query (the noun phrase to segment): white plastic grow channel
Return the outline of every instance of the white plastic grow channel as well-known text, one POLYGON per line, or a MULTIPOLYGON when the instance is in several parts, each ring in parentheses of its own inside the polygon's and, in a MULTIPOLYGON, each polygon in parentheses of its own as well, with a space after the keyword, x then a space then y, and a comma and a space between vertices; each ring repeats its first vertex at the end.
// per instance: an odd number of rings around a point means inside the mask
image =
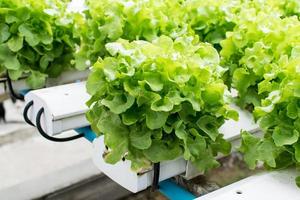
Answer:
MULTIPOLYGON (((87 80, 86 79, 90 71, 89 69, 86 70, 81 71, 73 70, 64 72, 57 78, 49 78, 46 80, 45 87, 50 87, 64 84, 73 83, 77 81, 87 80)), ((18 92, 29 89, 26 83, 26 77, 24 77, 19 80, 13 81, 12 80, 12 85, 15 92, 18 92)), ((5 82, 1 82, 0 85, 0 96, 3 95, 9 91, 5 82)), ((2 78, 3 80, 6 78, 2 78)))
POLYGON ((198 198, 195 200, 300 200, 300 189, 296 186, 295 179, 297 175, 296 171, 289 169, 290 170, 275 171, 256 175, 249 177, 220 189, 198 198))
MULTIPOLYGON (((109 164, 104 161, 103 154, 106 150, 104 142, 104 137, 100 136, 93 141, 94 150, 93 155, 93 160, 96 166, 104 173, 116 182, 125 188, 135 193, 143 190, 147 188, 151 185, 153 178, 153 169, 149 169, 148 171, 141 174, 136 174, 138 173, 132 171, 130 166, 131 162, 127 160, 121 161, 113 165, 109 164)), ((160 169, 160 173, 161 173, 159 181, 162 181, 175 176, 182 174, 186 179, 190 179, 198 176, 202 172, 197 171, 190 162, 187 161, 182 158, 178 158, 178 159, 170 161, 165 162, 161 162, 160 169)), ((257 125, 255 125, 253 121, 249 119, 247 113, 240 111, 241 116, 239 122, 227 121, 221 129, 224 134, 225 138, 233 143, 237 142, 241 128, 242 126, 246 130, 251 131, 257 133, 257 125)))
POLYGON ((81 82, 77 83, 69 84, 64 85, 46 88, 38 90, 31 91, 25 95, 26 104, 32 101, 33 105, 29 109, 27 113, 28 118, 32 123, 36 125, 36 119, 38 111, 42 108, 44 108, 44 113, 41 119, 41 125, 43 129, 46 133, 50 135, 54 135, 62 132, 67 130, 74 129, 82 127, 89 125, 89 124, 85 117, 85 113, 88 109, 85 103, 89 98, 89 96, 86 92, 85 86, 86 82, 81 82))
MULTIPOLYGON (((93 141, 94 152, 93 150, 93 160, 95 165, 105 174, 123 187, 130 191, 135 193, 143 190, 147 188, 152 184, 153 178, 153 170, 151 169, 139 175, 135 172, 132 171, 130 165, 131 165, 130 161, 126 160, 124 161, 120 161, 113 165, 106 163, 103 158, 102 154, 105 152, 104 138, 105 137, 101 136, 93 141)), ((160 169, 160 174, 159 181, 162 181, 180 174, 185 172, 187 163, 184 159, 180 158, 172 161, 161 162, 160 169)))
MULTIPOLYGON (((81 82, 75 83, 52 87, 31 91, 25 96, 26 105, 31 101, 33 101, 33 106, 29 109, 28 114, 29 119, 35 124, 36 114, 41 107, 45 107, 45 112, 42 118, 42 125, 47 134, 52 135, 58 134, 64 131, 81 127, 88 126, 89 124, 85 117, 85 113, 88 109, 85 103, 89 100, 89 96, 86 91, 85 82, 81 82)), ((240 131, 243 129, 248 131, 255 132, 259 130, 257 125, 252 118, 251 114, 238 108, 237 106, 232 105, 239 113, 239 121, 227 120, 224 125, 220 128, 220 132, 224 134, 225 139, 229 139, 232 141, 239 138, 240 131)))
MULTIPOLYGON (((43 107, 45 111, 41 119, 41 124, 46 133, 50 135, 54 135, 70 129, 75 129, 80 127, 89 126, 88 122, 85 117, 85 113, 88 109, 85 103, 89 98, 85 88, 85 82, 81 82, 37 90, 29 92, 25 97, 26 103, 33 102, 33 104, 28 111, 28 118, 35 124, 37 112, 43 107)), ((102 135, 93 141, 94 148, 93 159, 96 166, 104 173, 125 188, 133 192, 137 192, 145 189, 151 185, 153 177, 153 170, 151 169, 139 175, 130 169, 130 161, 121 161, 114 165, 107 164, 104 160, 102 156, 105 150, 105 147, 102 135)), ((252 131, 257 131, 258 127, 252 119, 250 114, 237 108, 240 115, 240 120, 237 122, 229 119, 220 129, 226 139, 235 142, 239 139, 239 134, 241 129, 252 131)), ((180 174, 184 174, 186 178, 191 178, 199 174, 199 172, 195 170, 191 164, 182 158, 175 160, 161 163, 160 181, 161 181, 180 174)))

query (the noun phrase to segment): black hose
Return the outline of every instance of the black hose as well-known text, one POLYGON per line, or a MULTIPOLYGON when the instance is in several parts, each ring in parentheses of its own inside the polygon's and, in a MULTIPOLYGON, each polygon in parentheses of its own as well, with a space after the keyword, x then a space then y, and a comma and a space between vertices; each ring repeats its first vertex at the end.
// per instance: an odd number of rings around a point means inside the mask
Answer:
POLYGON ((26 123, 30 124, 31 126, 35 126, 34 125, 28 117, 28 112, 29 108, 33 105, 33 101, 30 101, 25 107, 23 113, 23 117, 26 123))
POLYGON ((16 99, 19 100, 24 101, 24 96, 20 94, 15 93, 14 89, 13 88, 11 80, 7 72, 7 78, 8 88, 11 96, 15 101, 16 99))
POLYGON ((36 118, 36 126, 40 134, 45 138, 51 141, 56 142, 65 142, 73 140, 78 139, 84 136, 85 135, 81 133, 81 134, 76 135, 64 138, 57 138, 50 136, 45 132, 44 131, 41 126, 41 117, 44 112, 44 108, 41 108, 38 112, 36 118))
POLYGON ((154 173, 152 185, 151 188, 152 186, 151 190, 153 191, 157 191, 155 190, 159 189, 159 185, 157 184, 159 184, 160 168, 160 162, 156 163, 154 163, 154 168, 153 166, 154 173))

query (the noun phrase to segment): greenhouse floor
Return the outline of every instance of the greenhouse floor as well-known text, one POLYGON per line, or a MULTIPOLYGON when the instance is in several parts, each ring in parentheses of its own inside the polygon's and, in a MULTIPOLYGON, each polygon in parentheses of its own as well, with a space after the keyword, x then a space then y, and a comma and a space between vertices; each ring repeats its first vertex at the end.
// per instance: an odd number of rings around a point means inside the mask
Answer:
MULTIPOLYGON (((66 143, 54 143, 46 140, 37 133, 36 129, 22 122, 22 116, 20 110, 22 110, 22 104, 18 105, 20 109, 16 109, 10 101, 6 101, 5 106, 10 112, 6 114, 7 124, 0 123, 0 175, 1 179, 0 184, 0 197, 7 199, 31 199, 40 197, 79 182, 86 179, 100 174, 100 172, 93 164, 91 158, 91 146, 89 142, 83 139, 66 143)), ((70 132, 67 134, 73 134, 70 132)))

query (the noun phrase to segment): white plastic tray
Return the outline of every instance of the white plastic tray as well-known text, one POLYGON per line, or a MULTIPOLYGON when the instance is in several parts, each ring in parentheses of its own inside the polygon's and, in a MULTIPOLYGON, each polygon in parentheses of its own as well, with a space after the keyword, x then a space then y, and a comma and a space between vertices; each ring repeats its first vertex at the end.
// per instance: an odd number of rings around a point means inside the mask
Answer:
POLYGON ((300 200, 300 188, 296 187, 295 179, 297 175, 296 170, 284 170, 280 171, 268 172, 261 174, 252 176, 237 182, 198 198, 195 200, 300 200))

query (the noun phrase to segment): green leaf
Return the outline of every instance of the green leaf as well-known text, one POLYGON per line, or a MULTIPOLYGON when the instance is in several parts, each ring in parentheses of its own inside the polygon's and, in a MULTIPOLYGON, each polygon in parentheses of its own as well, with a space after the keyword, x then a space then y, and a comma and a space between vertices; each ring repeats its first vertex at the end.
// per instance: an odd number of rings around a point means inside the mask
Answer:
POLYGON ((141 106, 146 104, 150 104, 151 102, 155 102, 161 99, 161 96, 159 94, 152 92, 145 91, 141 92, 142 91, 138 92, 138 91, 138 89, 135 91, 139 93, 138 94, 137 101, 138 106, 141 106))
POLYGON ((151 131, 143 129, 141 130, 139 130, 135 128, 131 130, 129 135, 130 143, 135 148, 143 150, 144 149, 148 149, 151 145, 152 141, 151 136, 151 131))
POLYGON ((211 145, 214 155, 217 155, 219 151, 220 152, 224 155, 229 155, 231 152, 231 143, 223 138, 223 135, 219 135, 216 140, 214 144, 213 142, 211 145))
POLYGON ((159 74, 151 73, 146 73, 144 74, 145 82, 148 84, 151 89, 152 90, 157 92, 162 90, 163 89, 163 85, 161 76, 159 74))
POLYGON ((91 74, 88 78, 86 85, 87 91, 90 95, 93 95, 97 93, 98 91, 101 94, 105 92, 106 88, 105 79, 104 73, 101 71, 97 70, 92 73, 91 74))
POLYGON ((159 111, 168 112, 172 110, 174 105, 168 97, 164 97, 166 98, 160 99, 152 103, 151 108, 154 111, 159 111))
POLYGON ((293 145, 293 146, 295 150, 295 158, 297 162, 300 162, 300 142, 298 142, 293 145))
POLYGON ((202 151, 198 158, 197 159, 192 161, 192 162, 200 172, 204 172, 208 170, 209 169, 215 168, 221 165, 214 159, 214 158, 211 153, 207 150, 206 151, 202 151))
POLYGON ((106 142, 107 146, 112 146, 113 149, 106 154, 105 153, 105 157, 104 157, 106 162, 111 164, 115 164, 116 163, 123 157, 127 150, 128 142, 126 137, 120 137, 116 136, 112 137, 110 136, 106 136, 106 142), (113 145, 108 145, 110 143, 113 145))
POLYGON ((235 70, 233 76, 233 85, 241 94, 241 95, 246 93, 248 88, 253 84, 255 83, 256 77, 248 71, 247 70, 243 68, 238 68, 240 69, 235 70))
POLYGON ((0 43, 1 43, 5 42, 10 36, 11 34, 9 31, 9 26, 3 23, 0 23, 0 43))
POLYGON ((0 60, 2 60, 2 61, 7 59, 7 57, 10 57, 15 55, 11 52, 6 44, 1 44, 0 47, 0 60))
POLYGON ((125 158, 131 161, 131 168, 133 171, 140 172, 151 169, 151 163, 144 155, 142 151, 136 151, 136 149, 130 150, 130 148, 128 154, 125 158))
POLYGON ((287 116, 291 118, 292 119, 296 119, 298 116, 298 112, 299 114, 300 110, 297 105, 297 102, 295 101, 291 102, 290 102, 287 107, 287 116))
POLYGON ((6 68, 10 70, 16 70, 20 68, 20 63, 17 57, 18 56, 12 56, 14 57, 9 57, 3 62, 5 63, 3 63, 6 68))
POLYGON ((98 121, 101 117, 105 111, 104 106, 100 105, 98 104, 100 103, 96 103, 92 105, 93 109, 86 112, 86 117, 88 121, 89 121, 91 125, 91 129, 98 135, 96 136, 103 135, 103 132, 100 131, 98 127, 98 121))
POLYGON ((172 142, 168 145, 166 144, 162 141, 156 140, 154 140, 153 139, 151 147, 143 151, 145 155, 148 159, 154 163, 155 163, 167 160, 172 160, 177 158, 182 154, 182 150, 179 145, 177 141, 174 141, 172 142))
POLYGON ((226 114, 226 118, 235 120, 236 121, 240 120, 239 119, 239 113, 237 111, 233 110, 228 110, 228 112, 226 114))
POLYGON ((17 80, 23 75, 23 71, 21 70, 8 70, 9 78, 10 76, 11 80, 17 80))
POLYGON ((23 46, 23 37, 19 36, 15 36, 11 37, 7 43, 7 44, 11 51, 16 52, 20 50, 23 46))
POLYGON ((166 96, 172 103, 174 105, 179 105, 184 101, 186 100, 180 96, 180 92, 178 91, 170 91, 166 96))
POLYGON ((274 168, 276 165, 275 159, 277 156, 277 150, 275 144, 270 140, 264 140, 259 146, 257 150, 259 155, 259 160, 263 161, 269 166, 274 168))
POLYGON ((110 96, 102 100, 101 103, 110 109, 110 111, 116 114, 120 114, 125 112, 128 109, 134 104, 135 98, 129 95, 123 94, 117 94, 113 96, 110 96))
POLYGON ((185 102, 182 104, 182 108, 179 112, 180 119, 186 122, 189 122, 191 119, 192 118, 196 116, 196 111, 195 111, 190 103, 185 102))
MULTIPOLYGON (((187 137, 185 144, 185 150, 189 149, 188 150, 192 157, 196 158, 200 158, 200 156, 203 156, 203 152, 206 151, 206 141, 203 136, 200 135, 196 129, 191 129, 189 130, 190 136, 187 137)), ((186 154, 185 155, 186 157, 186 154)))
POLYGON ((33 63, 37 60, 38 54, 37 56, 35 51, 34 53, 34 50, 30 48, 25 46, 26 47, 24 47, 18 52, 19 56, 25 58, 29 63, 33 63))
POLYGON ((48 75, 35 71, 31 71, 31 72, 30 76, 26 79, 26 82, 31 88, 36 89, 43 87, 45 83, 47 76, 48 75))
POLYGON ((126 111, 126 112, 122 114, 122 122, 126 125, 130 125, 135 124, 139 119, 140 121, 141 116, 141 112, 137 110, 138 108, 134 106, 131 107, 131 108, 126 111))
POLYGON ((186 143, 188 136, 188 134, 185 129, 186 129, 186 126, 184 125, 182 121, 178 121, 178 122, 175 128, 175 134, 178 138, 182 140, 186 143))
POLYGON ((296 180, 296 184, 300 189, 300 176, 299 176, 297 178, 296 176, 295 182, 296 180))
POLYGON ((289 145, 293 144, 298 141, 299 136, 299 132, 296 130, 291 129, 287 127, 280 126, 276 126, 273 133, 272 137, 277 147, 278 146, 289 145))
POLYGON ((242 142, 241 145, 239 149, 239 151, 243 153, 245 162, 246 162, 250 169, 255 169, 257 161, 259 157, 258 152, 257 150, 260 143, 260 139, 253 136, 249 133, 245 131, 241 133, 242 142))
POLYGON ((78 70, 82 70, 86 69, 89 65, 88 64, 90 61, 85 57, 86 56, 78 53, 75 56, 75 68, 78 70))
POLYGON ((109 152, 105 155, 105 161, 109 163, 114 164, 120 160, 128 150, 128 136, 129 132, 127 128, 122 124, 120 119, 119 116, 108 111, 102 114, 99 119, 97 125, 98 129, 104 134, 104 141, 106 145, 110 148, 109 152))
POLYGON ((146 123, 148 128, 152 130, 160 128, 164 126, 168 117, 169 114, 166 112, 157 112, 149 110, 146 113, 146 123))
POLYGON ((221 83, 216 83, 212 84, 209 84, 206 88, 202 94, 203 99, 207 104, 211 105, 215 105, 221 103, 223 100, 223 96, 225 88, 225 85, 221 83))
POLYGON ((32 32, 31 28, 27 25, 25 24, 21 24, 23 25, 20 25, 18 29, 21 35, 25 37, 25 41, 31 46, 32 46, 32 47, 37 45, 40 41, 38 36, 32 32))
POLYGON ((43 71, 45 71, 50 63, 51 62, 55 59, 53 58, 48 55, 43 55, 40 59, 40 64, 39 62, 40 66, 40 69, 43 71))
POLYGON ((214 141, 215 141, 219 134, 218 128, 219 128, 217 123, 216 122, 217 119, 214 117, 207 115, 203 116, 196 122, 196 123, 199 128, 203 131, 214 141))
POLYGON ((193 109, 193 110, 198 111, 202 110, 201 109, 201 104, 199 100, 194 97, 190 95, 185 98, 186 100, 187 101, 192 105, 193 109))

